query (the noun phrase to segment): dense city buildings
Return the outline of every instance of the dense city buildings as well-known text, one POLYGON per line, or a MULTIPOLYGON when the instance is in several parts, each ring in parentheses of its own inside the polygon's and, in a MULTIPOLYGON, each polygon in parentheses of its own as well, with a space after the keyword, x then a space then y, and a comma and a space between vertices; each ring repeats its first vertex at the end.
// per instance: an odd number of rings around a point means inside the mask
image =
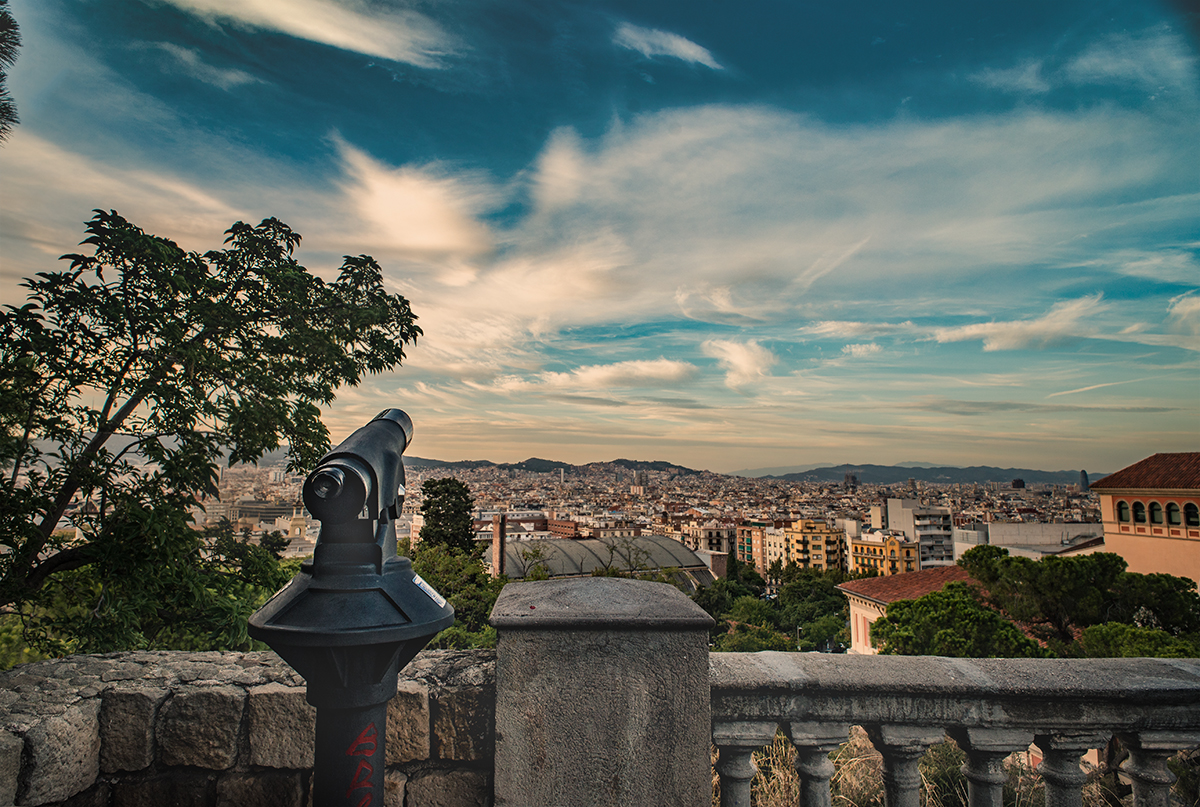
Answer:
MULTIPOLYGON (((420 534, 423 481, 452 475, 469 486, 476 506, 475 528, 478 541, 492 541, 495 515, 504 514, 505 544, 558 539, 618 542, 645 536, 667 536, 706 560, 731 554, 766 575, 774 564, 890 575, 951 564, 959 553, 978 543, 1008 541, 1015 554, 1060 551, 1100 536, 1098 494, 1081 492, 1078 485, 1031 484, 1014 490, 1008 480, 989 484, 935 484, 912 481, 891 485, 863 484, 856 480, 822 483, 739 477, 680 469, 631 469, 615 462, 541 472, 483 464, 472 468, 410 467, 403 513, 397 525, 401 538, 420 534)), ((220 498, 196 513, 198 525, 225 517, 257 535, 274 529, 297 536, 288 554, 308 554, 321 526, 307 518, 299 499, 303 478, 273 468, 234 468, 222 472, 220 498)))

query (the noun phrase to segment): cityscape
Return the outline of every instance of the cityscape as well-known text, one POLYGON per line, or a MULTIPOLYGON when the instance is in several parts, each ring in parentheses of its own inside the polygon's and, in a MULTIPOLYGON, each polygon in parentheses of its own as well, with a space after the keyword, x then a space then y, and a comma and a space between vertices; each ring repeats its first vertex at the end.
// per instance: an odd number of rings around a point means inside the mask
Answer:
MULTIPOLYGON (((451 468, 423 463, 407 470, 406 499, 396 528, 401 539, 420 532, 423 482, 451 476, 467 484, 474 500, 478 540, 492 539, 492 514, 505 513, 507 542, 562 538, 613 538, 657 535, 672 538, 704 557, 731 552, 765 572, 773 560, 794 561, 803 568, 883 571, 868 551, 898 532, 907 513, 911 540, 928 545, 907 571, 954 563, 956 545, 988 543, 989 529, 996 539, 1035 558, 1102 535, 1098 497, 1078 484, 1025 484, 1021 479, 983 484, 937 484, 912 481, 893 485, 860 484, 852 477, 836 484, 734 476, 669 466, 670 470, 632 469, 626 466, 651 463, 600 463, 540 472, 488 464, 475 468, 451 468), (821 543, 830 543, 830 552, 802 551, 784 536, 795 524, 802 530, 822 532, 821 543), (921 513, 921 536, 916 535, 914 513, 921 513)), ((304 478, 277 467, 236 466, 222 470, 220 499, 193 513, 198 525, 227 518, 256 535, 275 530, 295 538, 286 551, 289 556, 311 555, 320 527, 304 510, 299 498, 304 478)))

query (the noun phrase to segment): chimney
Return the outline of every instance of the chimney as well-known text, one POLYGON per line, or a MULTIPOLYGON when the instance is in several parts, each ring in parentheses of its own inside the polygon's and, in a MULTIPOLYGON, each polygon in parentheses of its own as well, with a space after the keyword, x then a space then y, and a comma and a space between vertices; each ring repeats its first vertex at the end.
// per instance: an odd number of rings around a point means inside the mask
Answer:
POLYGON ((497 513, 492 516, 492 577, 498 577, 505 574, 506 517, 504 513, 497 513))

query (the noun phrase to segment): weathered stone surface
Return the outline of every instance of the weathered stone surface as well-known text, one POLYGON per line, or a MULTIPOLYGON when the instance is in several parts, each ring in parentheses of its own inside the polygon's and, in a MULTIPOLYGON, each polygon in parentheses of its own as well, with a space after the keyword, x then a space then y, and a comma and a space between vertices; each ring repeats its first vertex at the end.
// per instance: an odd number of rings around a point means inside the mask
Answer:
POLYGON ((234 773, 223 776, 217 783, 217 807, 301 807, 303 799, 303 792, 300 774, 277 772, 265 773, 234 773))
POLYGON ((433 758, 446 760, 483 762, 492 758, 494 743, 494 725, 495 705, 494 694, 478 688, 444 690, 437 693, 432 706, 433 758))
POLYGON ((390 766, 417 760, 428 760, 431 754, 430 717, 430 705, 428 689, 424 684, 408 680, 400 680, 396 695, 389 701, 388 710, 386 744, 386 761, 390 766))
POLYGON ((666 584, 603 578, 508 584, 499 596, 491 620, 499 629, 496 699, 495 799, 506 807, 553 807, 557 805, 698 807, 711 801, 708 615, 678 590, 666 584))
POLYGON ((232 767, 236 761, 238 737, 246 691, 233 685, 204 688, 188 688, 176 692, 161 709, 157 729, 161 760, 164 765, 184 765, 220 770, 232 767))
POLYGON ((0 731, 0 805, 10 805, 14 803, 16 796, 21 766, 21 760, 24 743, 22 739, 6 731, 0 731))
POLYGON ((405 794, 408 776, 401 771, 389 771, 385 773, 384 790, 384 807, 404 807, 405 794))
POLYGON ((104 781, 99 781, 91 787, 60 803, 59 807, 108 807, 110 798, 110 785, 104 781))
POLYGON ((431 771, 419 777, 410 778, 406 785, 408 803, 414 807, 467 807, 477 805, 484 807, 491 804, 491 788, 488 775, 482 772, 466 771, 431 771))
POLYGON ((183 772, 175 772, 138 781, 117 782, 113 787, 112 807, 207 807, 210 802, 215 776, 183 772))
POLYGON ((306 702, 304 688, 286 686, 276 683, 268 683, 250 689, 248 695, 250 763, 259 766, 290 769, 310 768, 314 765, 315 709, 306 702))
POLYGON ((22 799, 23 804, 38 805, 62 801, 93 785, 99 772, 99 755, 100 747, 99 718, 100 702, 97 698, 78 701, 61 713, 40 721, 30 729, 25 738, 29 753, 29 787, 22 799))
POLYGON ((105 772, 143 770, 153 763, 154 724, 157 710, 169 694, 168 690, 160 688, 114 688, 104 694, 100 715, 100 734, 101 738, 100 769, 105 772))

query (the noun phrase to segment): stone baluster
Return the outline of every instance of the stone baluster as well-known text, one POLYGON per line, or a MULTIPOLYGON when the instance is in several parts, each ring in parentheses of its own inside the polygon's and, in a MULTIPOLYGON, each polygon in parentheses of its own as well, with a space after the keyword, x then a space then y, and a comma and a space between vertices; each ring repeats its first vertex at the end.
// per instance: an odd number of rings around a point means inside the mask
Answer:
POLYGON ((883 772, 886 807, 920 807, 920 782, 919 761, 929 746, 942 741, 946 737, 943 729, 918 726, 874 725, 865 727, 874 746, 883 755, 883 772))
POLYGON ((777 728, 776 723, 744 722, 714 722, 712 732, 712 742, 717 747, 719 756, 715 766, 720 778, 721 807, 751 807, 751 783, 757 771, 752 759, 753 752, 771 744, 774 740, 777 728))
POLYGON ((1094 748, 1105 748, 1111 736, 1095 733, 1057 733, 1036 735, 1034 741, 1045 756, 1039 770, 1045 784, 1045 807, 1082 807, 1082 788, 1086 781, 1086 775, 1081 768, 1080 761, 1083 754, 1094 748))
POLYGON ((791 722, 788 727, 791 740, 797 751, 795 766, 800 779, 800 804, 804 807, 831 807, 830 780, 836 770, 829 758, 829 753, 847 740, 849 729, 848 724, 834 724, 807 722, 791 722))
POLYGON ((1192 732, 1162 731, 1144 731, 1131 734, 1121 734, 1120 739, 1129 752, 1129 758, 1121 766, 1121 770, 1129 776, 1132 784, 1135 807, 1170 807, 1170 788, 1176 778, 1167 766, 1167 761, 1175 752, 1200 745, 1200 734, 1192 732))
POLYGON ((968 761, 961 769, 968 781, 969 807, 1003 807, 1003 788, 1006 778, 1003 765, 1004 759, 1013 753, 1027 748, 1032 738, 1032 732, 1002 728, 954 727, 946 731, 967 755, 968 761))

